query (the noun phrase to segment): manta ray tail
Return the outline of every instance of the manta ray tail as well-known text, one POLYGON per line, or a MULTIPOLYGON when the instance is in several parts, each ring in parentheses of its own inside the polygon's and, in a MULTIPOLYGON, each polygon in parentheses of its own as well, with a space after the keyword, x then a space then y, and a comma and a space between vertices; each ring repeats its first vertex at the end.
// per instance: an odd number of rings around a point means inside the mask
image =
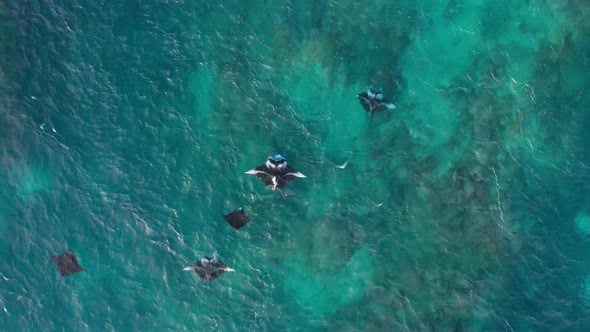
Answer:
POLYGON ((231 268, 227 267, 223 270, 225 270, 225 272, 235 272, 235 270, 231 268))

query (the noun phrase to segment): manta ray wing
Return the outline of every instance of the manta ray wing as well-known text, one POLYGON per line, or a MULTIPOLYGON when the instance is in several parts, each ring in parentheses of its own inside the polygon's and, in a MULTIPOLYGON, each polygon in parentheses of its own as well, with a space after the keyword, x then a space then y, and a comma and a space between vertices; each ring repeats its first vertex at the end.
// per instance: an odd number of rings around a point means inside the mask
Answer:
POLYGON ((386 108, 390 110, 392 110, 396 109, 396 108, 395 104, 391 103, 384 103, 386 108))
POLYGON ((251 170, 250 170, 246 172, 245 173, 245 174, 249 174, 254 175, 264 174, 269 175, 265 172, 260 170, 253 169, 251 170))
POLYGON ((392 103, 385 102, 382 102, 378 103, 376 108, 374 109, 377 111, 392 110, 396 108, 394 104, 392 103))
POLYGON ((75 273, 84 271, 77 261, 76 257, 75 257, 69 250, 60 255, 51 255, 52 259, 56 265, 60 274, 64 277, 75 273))
POLYGON ((298 172, 294 173, 287 173, 281 176, 278 182, 278 187, 282 187, 292 180, 298 178, 304 178, 306 177, 302 174, 298 172))
POLYGON ((210 273, 210 269, 211 268, 203 266, 200 262, 194 267, 194 272, 205 280, 210 281, 214 279, 215 278, 211 279, 210 273))
POLYGON ((184 271, 192 271, 203 279, 207 281, 212 281, 219 277, 222 274, 226 272, 234 272, 234 270, 228 267, 221 262, 216 262, 203 264, 202 262, 196 262, 191 266, 183 268, 184 271))
POLYGON ((284 173, 282 174, 283 178, 285 178, 289 180, 291 180, 295 178, 305 178, 307 177, 303 174, 297 171, 293 168, 289 166, 288 166, 284 169, 284 173))
POLYGON ((228 215, 224 215, 224 219, 236 230, 242 227, 248 223, 249 222, 249 218, 247 217, 243 211, 234 211, 228 215))
POLYGON ((206 277, 204 277, 207 281, 211 281, 214 280, 222 274, 226 272, 226 270, 227 266, 220 262, 216 263, 212 263, 207 266, 206 277))
POLYGON ((365 110, 367 112, 371 112, 372 110, 372 104, 371 99, 369 99, 366 93, 362 93, 358 95, 357 96, 362 106, 365 110))
MULTIPOLYGON (((297 171, 293 168, 289 166, 288 166, 283 169, 283 172, 274 178, 275 182, 270 184, 271 188, 271 189, 275 190, 276 188, 280 188, 286 185, 287 183, 296 178, 305 178, 306 176, 301 173, 297 171)), ((272 179, 271 177, 271 181, 272 183, 272 179)))
POLYGON ((299 172, 289 172, 291 173, 287 173, 282 177, 286 177, 301 178, 305 178, 307 177, 303 174, 299 172))
POLYGON ((273 184, 272 178, 274 177, 270 175, 266 166, 260 166, 256 168, 246 172, 244 173, 254 175, 259 178, 268 186, 273 184))

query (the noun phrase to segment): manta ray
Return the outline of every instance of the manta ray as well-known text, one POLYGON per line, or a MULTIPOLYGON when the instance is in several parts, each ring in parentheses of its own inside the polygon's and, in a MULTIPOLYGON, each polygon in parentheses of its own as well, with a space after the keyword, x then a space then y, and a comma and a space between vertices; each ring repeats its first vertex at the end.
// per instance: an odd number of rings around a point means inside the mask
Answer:
POLYGON ((78 263, 76 257, 72 254, 70 250, 67 251, 60 255, 51 255, 52 259, 56 265, 60 273, 64 277, 75 273, 85 271, 78 263))
POLYGON ((365 92, 363 92, 356 95, 365 111, 369 113, 375 112, 379 112, 387 109, 392 110, 396 108, 395 104, 383 100, 383 95, 381 91, 376 91, 370 88, 365 92))
POLYGON ((242 208, 238 207, 233 211, 230 214, 224 215, 224 219, 235 229, 237 230, 242 227, 246 225, 249 221, 249 219, 245 214, 242 208))
POLYGON ((204 256, 200 261, 196 262, 191 266, 186 267, 182 270, 187 271, 194 271, 194 273, 202 278, 207 281, 212 281, 219 277, 222 274, 226 272, 235 272, 235 270, 228 267, 220 261, 219 262, 218 257, 216 254, 212 257, 204 256))
POLYGON ((275 190, 284 186, 290 181, 296 178, 303 178, 307 177, 288 165, 286 160, 281 154, 276 154, 269 157, 265 164, 248 171, 244 173, 254 175, 261 179, 267 186, 273 190, 275 190))

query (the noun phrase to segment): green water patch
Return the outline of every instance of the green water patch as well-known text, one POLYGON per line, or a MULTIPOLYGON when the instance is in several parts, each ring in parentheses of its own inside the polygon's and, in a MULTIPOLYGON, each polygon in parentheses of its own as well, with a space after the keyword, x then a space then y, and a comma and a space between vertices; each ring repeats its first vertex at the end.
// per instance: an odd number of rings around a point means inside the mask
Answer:
MULTIPOLYGON (((456 10, 461 14, 450 17, 444 15, 446 9, 449 4, 427 2, 416 6, 427 6, 432 13, 432 19, 424 23, 425 30, 415 35, 408 47, 402 55, 401 64, 405 84, 403 101, 407 104, 413 105, 404 120, 411 137, 418 145, 414 153, 418 160, 424 160, 439 151, 447 151, 447 145, 458 142, 454 140, 460 128, 462 118, 456 101, 450 98, 446 90, 457 79, 463 76, 477 58, 481 43, 479 36, 479 21, 481 14, 478 4, 471 4, 456 10)), ((452 148, 448 158, 438 154, 439 169, 436 173, 442 175, 458 160, 463 148, 456 149, 452 148)))
POLYGON ((346 202, 341 208, 333 207, 333 203, 324 207, 324 214, 314 219, 309 219, 305 224, 289 229, 292 234, 287 247, 283 246, 283 252, 289 256, 278 257, 281 262, 281 271, 285 278, 284 289, 287 295, 293 300, 297 307, 296 311, 304 310, 306 318, 311 325, 315 325, 329 316, 334 314, 346 306, 362 300, 373 277, 374 271, 374 260, 368 247, 360 245, 364 241, 362 229, 354 220, 360 220, 356 216, 355 211, 346 210, 346 202))
MULTIPOLYGON (((411 136, 419 144, 414 152, 418 160, 428 160, 432 155, 436 170, 434 174, 441 177, 459 161, 464 148, 452 148, 459 143, 465 142, 465 137, 460 138, 457 133, 464 132, 465 110, 482 107, 503 115, 496 118, 500 125, 495 128, 504 128, 501 138, 510 149, 524 149, 536 153, 536 136, 542 135, 542 128, 537 128, 535 98, 543 92, 531 88, 531 81, 538 69, 539 51, 548 44, 554 44, 556 48, 567 31, 566 16, 559 6, 534 4, 532 8, 526 2, 518 3, 518 10, 503 11, 501 3, 493 5, 483 2, 471 3, 466 6, 454 7, 453 3, 433 3, 427 1, 415 5, 428 7, 432 17, 423 23, 425 29, 416 34, 402 56, 403 71, 406 82, 404 100, 413 105, 412 113, 405 121, 411 136), (495 99, 479 105, 475 101, 481 98, 486 99, 482 83, 494 88, 495 99), (510 22, 497 27, 491 22, 510 22), (499 28, 503 33, 490 34, 499 28), (494 85, 490 78, 501 81, 494 85), (505 53, 498 53, 498 49, 506 49, 505 53), (492 59, 490 66, 485 59, 492 59)), ((474 118, 473 127, 484 129, 474 118)), ((489 154, 488 158, 491 162, 495 156, 489 154)))
MULTIPOLYGON (((480 6, 475 2, 456 10, 461 14, 449 17, 444 15, 444 11, 450 3, 431 1, 424 1, 416 5, 428 7, 432 18, 424 23, 425 30, 416 33, 409 46, 402 55, 402 67, 403 73, 411 73, 411 75, 404 74, 409 90, 417 89, 417 92, 421 92, 438 88, 449 85, 456 76, 462 75, 476 57, 481 46, 481 41, 479 37, 479 21, 481 17, 480 6)), ((429 100, 421 97, 424 101, 429 100)))
POLYGON ((290 55, 291 66, 281 85, 284 90, 289 91, 290 104, 297 119, 303 123, 308 131, 318 139, 317 151, 333 163, 342 164, 352 157, 352 155, 361 152, 364 147, 359 139, 367 124, 367 115, 360 106, 355 95, 367 88, 359 84, 349 85, 345 83, 345 73, 335 70, 331 58, 327 56, 331 50, 320 40, 312 38, 305 41, 300 52, 290 55))
MULTIPOLYGON (((342 330, 368 329, 357 320, 389 322, 394 317, 414 330, 450 330, 469 315, 484 316, 494 310, 475 300, 487 294, 482 289, 498 290, 484 278, 496 274, 509 255, 497 223, 516 169, 532 164, 540 170, 562 164, 573 145, 567 140, 543 149, 543 145, 566 131, 547 134, 545 104, 535 104, 533 99, 542 89, 531 90, 528 79, 539 75, 535 50, 545 49, 543 42, 529 41, 526 24, 538 30, 553 13, 535 2, 530 13, 541 22, 521 20, 526 13, 524 1, 517 2, 515 15, 510 4, 503 8, 509 18, 498 24, 501 36, 516 28, 524 30, 514 41, 506 36, 498 50, 490 36, 479 41, 480 23, 488 14, 480 1, 420 1, 417 5, 382 1, 370 5, 354 0, 316 4, 267 2, 252 5, 245 2, 196 4, 194 41, 199 43, 195 54, 170 53, 199 60, 186 87, 193 100, 180 117, 188 121, 197 146, 168 138, 163 149, 131 162, 118 153, 104 153, 87 178, 101 191, 92 208, 102 199, 102 211, 91 212, 104 223, 78 222, 87 230, 75 229, 78 241, 65 241, 79 255, 82 266, 90 272, 65 279, 64 285, 84 290, 64 293, 80 308, 72 318, 81 316, 90 328, 134 330, 275 330, 304 329, 306 319, 326 324, 327 315, 341 322, 342 330), (393 91, 398 54, 404 54, 404 80, 399 87, 404 100, 395 112, 367 115, 354 96, 372 83, 393 91), (293 166, 309 177, 293 181, 282 191, 267 191, 259 179, 242 173, 263 163, 267 155, 282 152, 293 166), (218 249, 224 262, 237 270, 210 283, 180 269, 208 249, 218 249), (220 216, 243 204, 252 222, 239 231, 232 230, 220 216), (414 39, 407 53, 401 46, 409 36, 414 39), (512 64, 505 56, 507 49, 520 64, 512 64), (477 68, 484 62, 498 71, 477 68), (166 234, 178 236, 176 245, 166 234)), ((177 46, 176 32, 184 35, 192 24, 179 20, 177 25, 160 27, 177 46)), ((150 129, 155 139, 179 127, 157 122, 150 129)), ((558 72, 563 78, 586 67, 574 60, 558 72)), ((571 78, 563 87, 573 93, 585 86, 583 79, 571 78)), ((560 28, 553 29, 542 38, 554 44, 560 28)), ((26 192, 40 192, 34 174, 26 192)), ((121 132, 140 137, 145 134, 141 130, 121 128, 121 132)), ((517 254, 520 245, 511 237, 510 251, 517 254)), ((157 9, 154 23, 169 19, 157 9)), ((98 147, 110 147, 95 134, 98 147)), ((145 112, 158 114, 151 104, 145 112)), ((132 34, 133 39, 140 40, 146 35, 132 34)), ((380 330, 391 329, 393 325, 382 324, 380 330)), ((109 47, 89 45, 89 50, 109 47)), ((125 124, 137 128, 135 120, 125 124)))
POLYGON ((585 237, 589 235, 590 235, 590 216, 589 216, 584 212, 579 212, 576 216, 574 222, 575 227, 577 232, 582 236, 585 237))
POLYGON ((423 200, 412 196, 409 208, 409 215, 402 219, 401 225, 391 229, 391 233, 396 234, 395 247, 387 248, 388 241, 380 241, 376 244, 379 252, 389 261, 395 261, 395 271, 384 263, 378 265, 382 267, 377 274, 381 277, 375 283, 384 287, 395 287, 396 291, 390 300, 405 309, 394 313, 398 319, 407 320, 409 326, 415 328, 423 324, 431 324, 445 330, 450 329, 455 325, 471 316, 479 298, 487 296, 490 289, 499 289, 497 285, 492 286, 487 280, 491 274, 495 276, 503 263, 495 259, 504 252, 493 217, 479 212, 481 203, 476 202, 473 198, 462 202, 464 210, 457 206, 448 208, 451 203, 445 208, 436 200, 435 195, 444 196, 448 200, 452 200, 451 194, 457 194, 458 188, 454 188, 446 192, 435 191, 434 195, 428 193, 423 200), (422 289, 431 289, 428 293, 422 289))
POLYGON ((194 126, 197 128, 208 128, 209 124, 209 116, 216 106, 214 102, 216 99, 218 87, 217 86, 217 72, 210 68, 204 66, 197 71, 191 74, 188 85, 188 89, 194 97, 194 111, 195 115, 194 120, 194 126))
POLYGON ((306 264, 304 257, 287 257, 283 263, 287 277, 285 283, 285 289, 288 294, 292 294, 299 305, 308 312, 312 320, 320 320, 323 316, 334 314, 342 307, 362 299, 373 275, 372 257, 367 247, 360 247, 353 255, 344 267, 334 271, 322 273, 313 271, 313 268, 306 264))
MULTIPOLYGON (((400 110, 412 147, 405 158, 394 158, 391 151, 401 146, 402 140, 394 140, 390 126, 378 131, 370 154, 392 157, 387 167, 400 173, 406 181, 418 180, 402 202, 410 205, 410 216, 421 215, 419 228, 413 230, 422 240, 405 244, 411 248, 422 248, 420 254, 407 254, 420 263, 437 254, 437 247, 444 247, 453 252, 452 257, 438 259, 445 272, 432 269, 425 261, 423 270, 416 278, 408 277, 407 285, 402 279, 404 291, 420 303, 412 309, 418 311, 421 319, 435 322, 440 319, 429 313, 432 307, 448 319, 467 319, 476 305, 476 297, 469 294, 469 283, 455 281, 462 273, 487 285, 486 276, 471 272, 486 270, 493 274, 497 273, 509 259, 509 252, 517 254, 523 238, 509 234, 519 230, 506 212, 506 192, 524 164, 548 170, 554 165, 562 165, 568 156, 559 147, 571 152, 571 141, 567 140, 546 148, 550 140, 540 99, 543 89, 531 89, 531 79, 537 79, 539 52, 560 39, 566 30, 560 12, 552 13, 553 6, 533 6, 532 18, 512 20, 516 35, 510 38, 510 31, 502 31, 503 39, 498 42, 483 34, 480 22, 486 18, 487 1, 455 6, 456 2, 441 2, 425 1, 416 6, 426 8, 431 15, 415 33, 409 46, 402 54, 402 71, 405 81, 402 104, 410 106, 407 112, 400 110), (514 22, 526 22, 534 29, 543 29, 544 22, 551 19, 552 14, 555 19, 547 30, 538 34, 527 32, 526 26, 514 22), (416 288, 438 290, 431 297, 411 290, 416 288), (496 48, 514 52, 514 57, 503 59, 496 48), (410 281, 423 279, 426 285, 417 287, 410 281), (428 180, 414 178, 416 173, 426 175, 428 180), (458 231, 465 237, 453 240, 458 231), (426 243, 424 238, 441 239, 426 243), (430 211, 426 216, 419 211, 430 211), (438 232, 429 237, 434 230, 438 232)), ((385 185, 376 181, 369 185, 371 193, 379 193, 385 185)), ((516 16, 528 14, 524 3, 516 16)), ((378 162, 373 169, 380 169, 382 163, 378 162)), ((572 82, 574 88, 582 83, 572 82)), ((485 294, 485 286, 478 295, 485 294)), ((313 214, 321 215, 318 208, 313 214)), ((312 281, 310 288, 319 282, 312 281)))
POLYGON ((328 105, 320 104, 331 92, 327 69, 319 64, 308 64, 309 67, 302 68, 296 65, 298 74, 290 75, 284 84, 285 88, 290 92, 294 107, 303 121, 308 122, 316 121, 325 119, 325 117, 328 105))
POLYGON ((14 178, 16 190, 16 195, 21 198, 26 198, 33 194, 53 187, 55 180, 54 176, 48 170, 25 167, 17 170, 14 178))
POLYGON ((558 5, 546 4, 533 4, 524 1, 513 3, 511 13, 514 17, 504 26, 504 31, 495 42, 496 46, 506 51, 506 71, 512 82, 511 89, 521 89, 525 86, 518 87, 518 84, 523 84, 529 81, 537 68, 538 61, 537 54, 542 47, 548 44, 559 45, 564 35, 570 27, 568 18, 558 5))
POLYGON ((216 177, 209 177, 210 182, 225 182, 224 173, 228 177, 233 177, 259 165, 271 152, 264 152, 269 146, 269 136, 260 134, 254 140, 251 135, 261 132, 259 118, 254 117, 248 118, 243 114, 252 111, 253 104, 246 101, 248 95, 237 89, 231 78, 234 72, 212 65, 210 66, 200 66, 198 70, 192 74, 187 87, 193 97, 193 101, 186 113, 191 123, 195 137, 196 148, 200 153, 201 158, 195 158, 189 177, 197 183, 206 180, 193 178, 204 172, 210 172, 216 177), (253 159, 259 157, 259 162, 238 156, 252 156, 253 159), (208 162, 207 156, 217 156, 208 162))
MULTIPOLYGON (((193 97, 193 103, 187 112, 193 128, 198 128, 197 135, 197 143, 204 153, 211 153, 218 152, 224 154, 228 152, 231 148, 231 140, 234 136, 234 129, 232 125, 237 122, 233 113, 239 113, 238 110, 244 106, 236 101, 240 96, 231 85, 227 78, 228 73, 213 65, 208 66, 200 66, 196 72, 192 73, 187 87, 193 97), (219 151, 213 151, 214 148, 225 145, 226 149, 219 151)), ((240 123, 249 126, 244 121, 240 123)))
MULTIPOLYGON (((190 265, 198 256, 188 245, 182 243, 182 236, 174 228, 174 222, 158 222, 153 213, 149 216, 142 213, 136 214, 124 208, 129 206, 124 203, 119 207, 113 207, 109 220, 96 229, 93 244, 85 247, 79 245, 75 251, 86 271, 80 278, 85 281, 79 296, 85 299, 85 307, 93 309, 82 312, 83 320, 92 321, 101 316, 101 320, 94 323, 96 328, 109 328, 117 326, 133 329, 145 329, 147 324, 157 329, 174 328, 181 324, 190 325, 193 315, 187 313, 196 312, 196 306, 193 275, 182 270, 183 266, 190 265), (166 303, 172 297, 181 298, 181 303, 171 307, 183 309, 184 315, 175 314, 168 312, 171 306, 166 303), (125 311, 138 313, 124 319, 119 313, 125 311), (187 297, 192 294, 192 301, 187 297)), ((111 206, 118 202, 112 201, 111 206)))
POLYGON ((589 75, 585 75, 585 66, 580 63, 560 63, 560 79, 562 88, 567 92, 572 93, 579 91, 589 84, 590 79, 589 75))
POLYGON ((581 297, 587 307, 590 307, 590 274, 586 276, 586 277, 582 283, 580 288, 581 292, 581 297))
POLYGON ((350 158, 357 154, 362 153, 365 146, 359 138, 365 131, 368 121, 368 115, 360 106, 355 95, 364 90, 365 87, 354 85, 346 87, 342 84, 337 84, 332 90, 333 92, 326 102, 326 109, 329 115, 326 124, 330 129, 325 138, 323 146, 326 157, 335 162, 345 162, 350 158))
MULTIPOLYGON (((10 224, 11 218, 7 215, 6 210, 7 212, 7 207, 4 202, 0 204, 0 234, 7 234, 5 230, 7 229, 10 224)), ((6 245, 8 244, 4 244, 2 245, 6 245)))

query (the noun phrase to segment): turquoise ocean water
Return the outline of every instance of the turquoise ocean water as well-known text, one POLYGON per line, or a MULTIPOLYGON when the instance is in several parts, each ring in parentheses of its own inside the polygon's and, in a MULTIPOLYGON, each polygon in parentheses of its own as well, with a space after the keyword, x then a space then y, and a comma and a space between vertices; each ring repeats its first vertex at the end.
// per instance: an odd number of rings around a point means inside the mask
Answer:
POLYGON ((578 0, 253 1, 1 0, 0 5, 0 331, 590 331, 590 131, 590 2, 578 0), (280 153, 308 178, 294 181, 280 191, 267 190, 261 181, 243 172, 263 163, 272 153, 280 153), (234 270, 209 284, 181 268, 214 250, 234 270), (368 115, 354 97, 372 84, 396 101, 397 110, 368 115), (49 255, 72 248, 86 272, 60 277, 49 255), (242 205, 252 221, 237 232, 221 216, 242 205))

